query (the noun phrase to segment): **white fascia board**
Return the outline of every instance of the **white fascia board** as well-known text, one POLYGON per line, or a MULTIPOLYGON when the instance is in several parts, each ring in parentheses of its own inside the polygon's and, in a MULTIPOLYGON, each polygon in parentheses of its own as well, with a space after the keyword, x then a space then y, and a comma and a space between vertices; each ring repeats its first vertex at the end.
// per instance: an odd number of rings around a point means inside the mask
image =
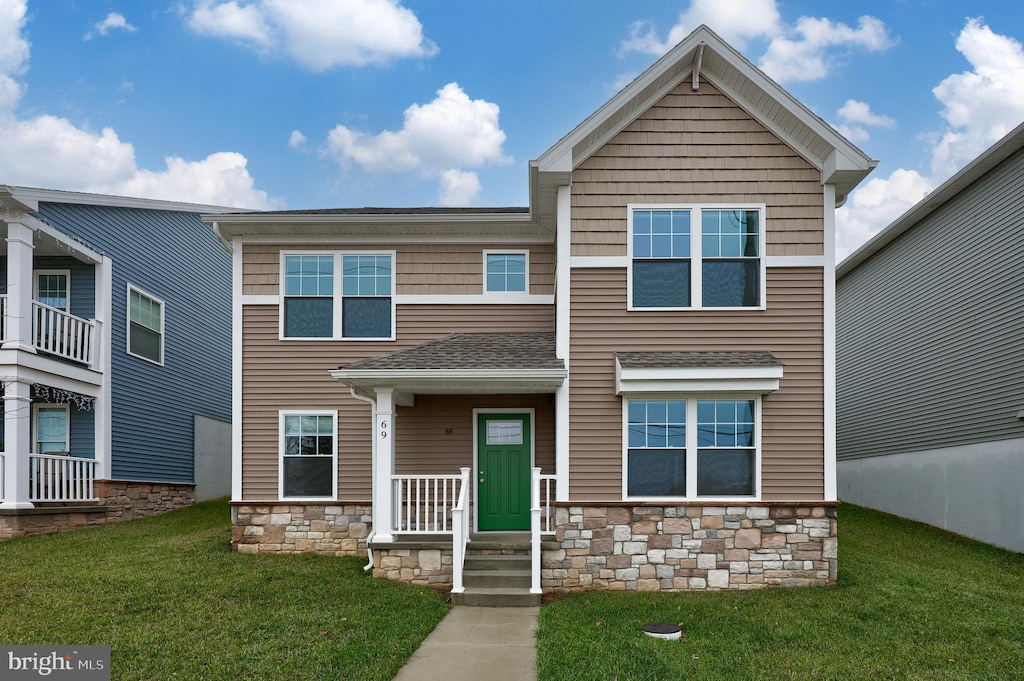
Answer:
POLYGON ((411 369, 391 370, 337 369, 329 372, 334 378, 350 383, 382 385, 391 385, 399 388, 408 383, 425 384, 432 382, 463 382, 484 383, 490 381, 501 382, 506 384, 538 382, 542 383, 561 382, 567 375, 566 369, 411 369))
POLYGON ((103 375, 97 372, 38 355, 16 350, 0 350, 0 365, 6 365, 4 380, 20 380, 25 382, 42 384, 96 398, 101 396, 103 375))
POLYGON ((196 213, 215 213, 238 212, 246 209, 242 207, 230 207, 214 205, 98 194, 92 193, 13 186, 0 186, 0 194, 7 193, 24 203, 33 206, 32 210, 37 210, 39 202, 87 205, 96 205, 114 207, 135 208, 196 213))
POLYGON ((616 358, 616 394, 649 393, 734 393, 763 394, 777 390, 783 374, 783 366, 752 367, 648 368, 623 368, 616 358))
POLYGON ((91 264, 97 264, 102 261, 103 255, 85 244, 76 238, 67 235, 32 215, 25 215, 21 222, 35 231, 50 236, 67 251, 72 257, 91 264))

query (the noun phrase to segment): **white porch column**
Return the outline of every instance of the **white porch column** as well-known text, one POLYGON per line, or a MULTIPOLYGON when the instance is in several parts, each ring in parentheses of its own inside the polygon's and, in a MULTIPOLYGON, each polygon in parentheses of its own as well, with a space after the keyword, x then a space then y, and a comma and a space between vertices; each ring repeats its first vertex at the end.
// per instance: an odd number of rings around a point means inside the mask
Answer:
POLYGON ((391 389, 378 389, 376 397, 376 409, 374 413, 374 436, 376 444, 376 476, 373 500, 375 542, 393 542, 393 511, 394 507, 392 477, 394 470, 394 416, 393 395, 391 389))
POLYGON ((17 221, 7 221, 7 292, 6 331, 2 349, 15 349, 35 353, 36 351, 31 341, 32 333, 33 265, 33 230, 17 221))
POLYGON ((31 443, 29 427, 31 412, 30 383, 9 377, 5 379, 4 404, 5 469, 3 478, 4 484, 4 502, 0 504, 0 508, 33 508, 34 506, 29 500, 29 455, 31 443))

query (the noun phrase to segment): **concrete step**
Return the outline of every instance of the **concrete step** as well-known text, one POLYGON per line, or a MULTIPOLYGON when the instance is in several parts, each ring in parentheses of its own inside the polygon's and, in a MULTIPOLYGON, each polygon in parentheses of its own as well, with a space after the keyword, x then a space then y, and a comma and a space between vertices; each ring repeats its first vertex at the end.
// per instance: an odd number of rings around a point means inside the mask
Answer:
POLYGON ((467 586, 462 594, 452 593, 452 603, 456 605, 463 605, 481 607, 524 607, 539 606, 541 602, 541 594, 530 594, 528 590, 493 587, 471 587, 467 586))
POLYGON ((531 575, 529 569, 523 570, 503 570, 465 570, 463 579, 466 587, 495 587, 529 589, 531 582, 531 575))
POLYGON ((526 555, 480 554, 468 554, 464 562, 464 571, 479 570, 525 570, 529 573, 531 566, 531 557, 526 555))

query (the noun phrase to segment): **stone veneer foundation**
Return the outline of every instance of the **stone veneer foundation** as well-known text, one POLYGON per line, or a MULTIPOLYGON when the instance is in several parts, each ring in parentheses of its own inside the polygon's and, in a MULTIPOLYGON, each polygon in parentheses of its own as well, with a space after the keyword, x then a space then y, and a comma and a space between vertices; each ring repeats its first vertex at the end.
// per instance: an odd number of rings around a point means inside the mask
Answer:
POLYGON ((62 532, 155 515, 196 503, 194 484, 159 483, 115 480, 99 480, 94 483, 94 490, 99 502, 93 504, 59 505, 41 504, 32 509, 9 511, 0 511, 0 540, 28 536, 34 536, 62 532))
POLYGON ((231 507, 232 523, 232 540, 235 550, 242 553, 315 553, 341 556, 366 555, 366 541, 371 525, 371 507, 369 503, 319 505, 307 504, 299 505, 282 502, 253 503, 245 502, 233 502, 231 507))
MULTIPOLYGON (((556 508, 556 534, 542 537, 542 588, 547 594, 595 590, 646 591, 686 591, 834 585, 837 567, 836 511, 835 504, 790 502, 737 506, 593 504, 565 504, 556 508)), ((232 507, 234 545, 237 551, 253 553, 319 553, 337 555, 366 555, 371 509, 369 504, 326 506, 277 503, 253 504, 236 502, 232 507)), ((433 539, 372 545, 374 577, 432 586, 452 583, 452 552, 450 542, 433 539)))
POLYGON ((556 509, 556 533, 553 541, 545 540, 542 546, 542 585, 545 592, 561 593, 592 590, 659 591, 747 589, 835 584, 837 570, 836 507, 831 504, 768 504, 740 506, 640 506, 616 504, 564 505, 556 509))

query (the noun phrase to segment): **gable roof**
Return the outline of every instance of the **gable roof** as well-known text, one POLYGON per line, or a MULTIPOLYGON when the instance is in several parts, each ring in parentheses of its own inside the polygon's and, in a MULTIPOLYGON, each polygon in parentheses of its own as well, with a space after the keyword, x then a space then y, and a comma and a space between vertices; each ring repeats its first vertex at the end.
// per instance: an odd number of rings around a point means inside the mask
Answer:
POLYGON ((8 185, 0 185, 0 201, 15 202, 27 210, 36 211, 40 202, 144 209, 211 214, 219 214, 239 211, 239 207, 228 207, 215 205, 101 194, 8 185))
POLYGON ((852 190, 877 164, 827 123, 792 96, 706 26, 701 25, 648 69, 532 163, 542 173, 564 174, 571 171, 673 89, 689 78, 696 87, 702 78, 707 80, 822 172, 822 182, 835 184, 837 202, 841 203, 852 190))
POLYGON ((936 189, 928 194, 906 212, 864 244, 837 266, 836 273, 837 280, 848 274, 883 248, 926 218, 980 178, 1018 151, 1024 148, 1024 123, 1021 124, 985 151, 936 189))

